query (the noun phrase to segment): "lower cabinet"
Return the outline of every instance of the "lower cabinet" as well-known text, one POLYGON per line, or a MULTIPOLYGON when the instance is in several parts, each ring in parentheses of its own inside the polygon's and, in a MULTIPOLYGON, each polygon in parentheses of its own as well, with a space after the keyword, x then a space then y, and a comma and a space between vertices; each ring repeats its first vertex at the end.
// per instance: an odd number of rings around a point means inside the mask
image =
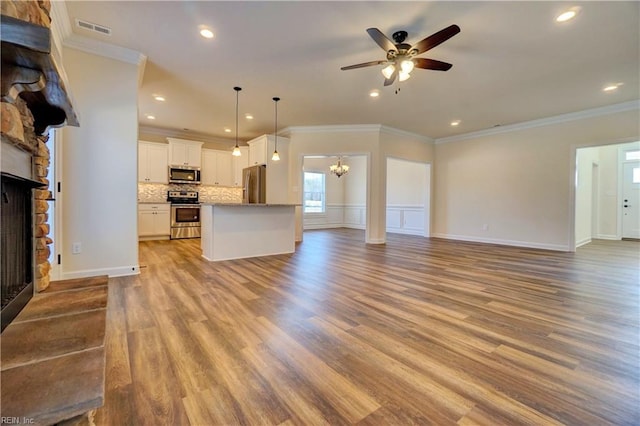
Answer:
POLYGON ((138 237, 148 239, 157 238, 168 238, 170 234, 170 204, 158 203, 160 204, 139 204, 138 209, 138 237))

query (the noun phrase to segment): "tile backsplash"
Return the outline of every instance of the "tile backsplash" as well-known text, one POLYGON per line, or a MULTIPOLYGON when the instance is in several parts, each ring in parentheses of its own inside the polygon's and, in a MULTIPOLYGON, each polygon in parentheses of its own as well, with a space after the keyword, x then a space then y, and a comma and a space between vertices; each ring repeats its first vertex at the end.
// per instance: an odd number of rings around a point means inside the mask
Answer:
POLYGON ((182 191, 198 191, 199 195, 199 200, 204 203, 220 202, 231 203, 235 202, 242 203, 242 188, 230 187, 221 187, 205 185, 169 184, 138 183, 138 201, 143 202, 167 202, 167 192, 171 190, 182 191))

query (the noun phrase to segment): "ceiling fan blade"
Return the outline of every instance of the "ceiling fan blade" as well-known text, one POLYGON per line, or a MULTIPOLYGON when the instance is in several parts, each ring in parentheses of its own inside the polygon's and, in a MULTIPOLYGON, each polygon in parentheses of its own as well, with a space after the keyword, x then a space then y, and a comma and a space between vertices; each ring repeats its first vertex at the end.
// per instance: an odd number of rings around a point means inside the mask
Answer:
POLYGON ((416 55, 420 54, 429 50, 433 48, 447 40, 455 35, 460 32, 460 28, 454 24, 440 31, 435 33, 428 37, 413 45, 411 50, 416 49, 417 51, 416 55))
POLYGON ((379 60, 377 61, 372 61, 364 63, 341 67, 341 70, 347 70, 366 67, 384 64, 388 62, 384 60, 379 60))
POLYGON ((445 71, 449 70, 452 66, 452 64, 436 60, 424 58, 414 58, 413 60, 415 68, 419 68, 432 70, 445 71))
POLYGON ((368 28, 366 31, 375 42, 386 52, 391 51, 397 51, 395 44, 388 38, 377 28, 368 28))
POLYGON ((389 78, 385 79, 384 84, 384 86, 388 86, 392 84, 395 80, 398 74, 398 70, 397 67, 389 78))

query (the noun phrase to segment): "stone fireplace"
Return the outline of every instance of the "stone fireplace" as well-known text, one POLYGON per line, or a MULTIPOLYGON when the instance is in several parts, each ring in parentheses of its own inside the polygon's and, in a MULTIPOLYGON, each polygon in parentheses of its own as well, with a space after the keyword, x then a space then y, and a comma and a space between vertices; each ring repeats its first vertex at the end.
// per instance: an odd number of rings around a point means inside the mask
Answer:
POLYGON ((2 1, 1 5, 2 31, 1 132, 0 170, 2 174, 2 241, 2 330, 18 314, 34 292, 41 292, 49 286, 51 265, 49 261, 51 238, 49 234, 48 216, 49 200, 53 196, 48 189, 49 149, 47 145, 47 128, 79 124, 54 60, 51 56, 50 1, 2 1))

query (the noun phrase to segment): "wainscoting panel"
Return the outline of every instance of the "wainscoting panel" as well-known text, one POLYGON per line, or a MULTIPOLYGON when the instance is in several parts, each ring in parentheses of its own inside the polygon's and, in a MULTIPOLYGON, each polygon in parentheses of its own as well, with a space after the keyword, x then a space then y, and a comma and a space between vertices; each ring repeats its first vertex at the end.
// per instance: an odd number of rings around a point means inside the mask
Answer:
POLYGON ((365 229, 366 225, 366 206, 362 205, 349 205, 344 207, 344 222, 343 226, 348 228, 365 229))
POLYGON ((424 236, 425 230, 425 217, 424 206, 394 205, 388 205, 386 212, 386 231, 390 233, 397 233, 424 236))
MULTIPOLYGON (((359 229, 366 229, 366 205, 341 205, 335 204, 326 206, 326 212, 322 214, 304 214, 303 219, 304 229, 314 229, 337 228, 341 227, 359 229)), ((425 215, 424 206, 406 205, 394 205, 388 207, 386 211, 386 231, 392 233, 406 234, 424 236, 425 230, 425 215)))

